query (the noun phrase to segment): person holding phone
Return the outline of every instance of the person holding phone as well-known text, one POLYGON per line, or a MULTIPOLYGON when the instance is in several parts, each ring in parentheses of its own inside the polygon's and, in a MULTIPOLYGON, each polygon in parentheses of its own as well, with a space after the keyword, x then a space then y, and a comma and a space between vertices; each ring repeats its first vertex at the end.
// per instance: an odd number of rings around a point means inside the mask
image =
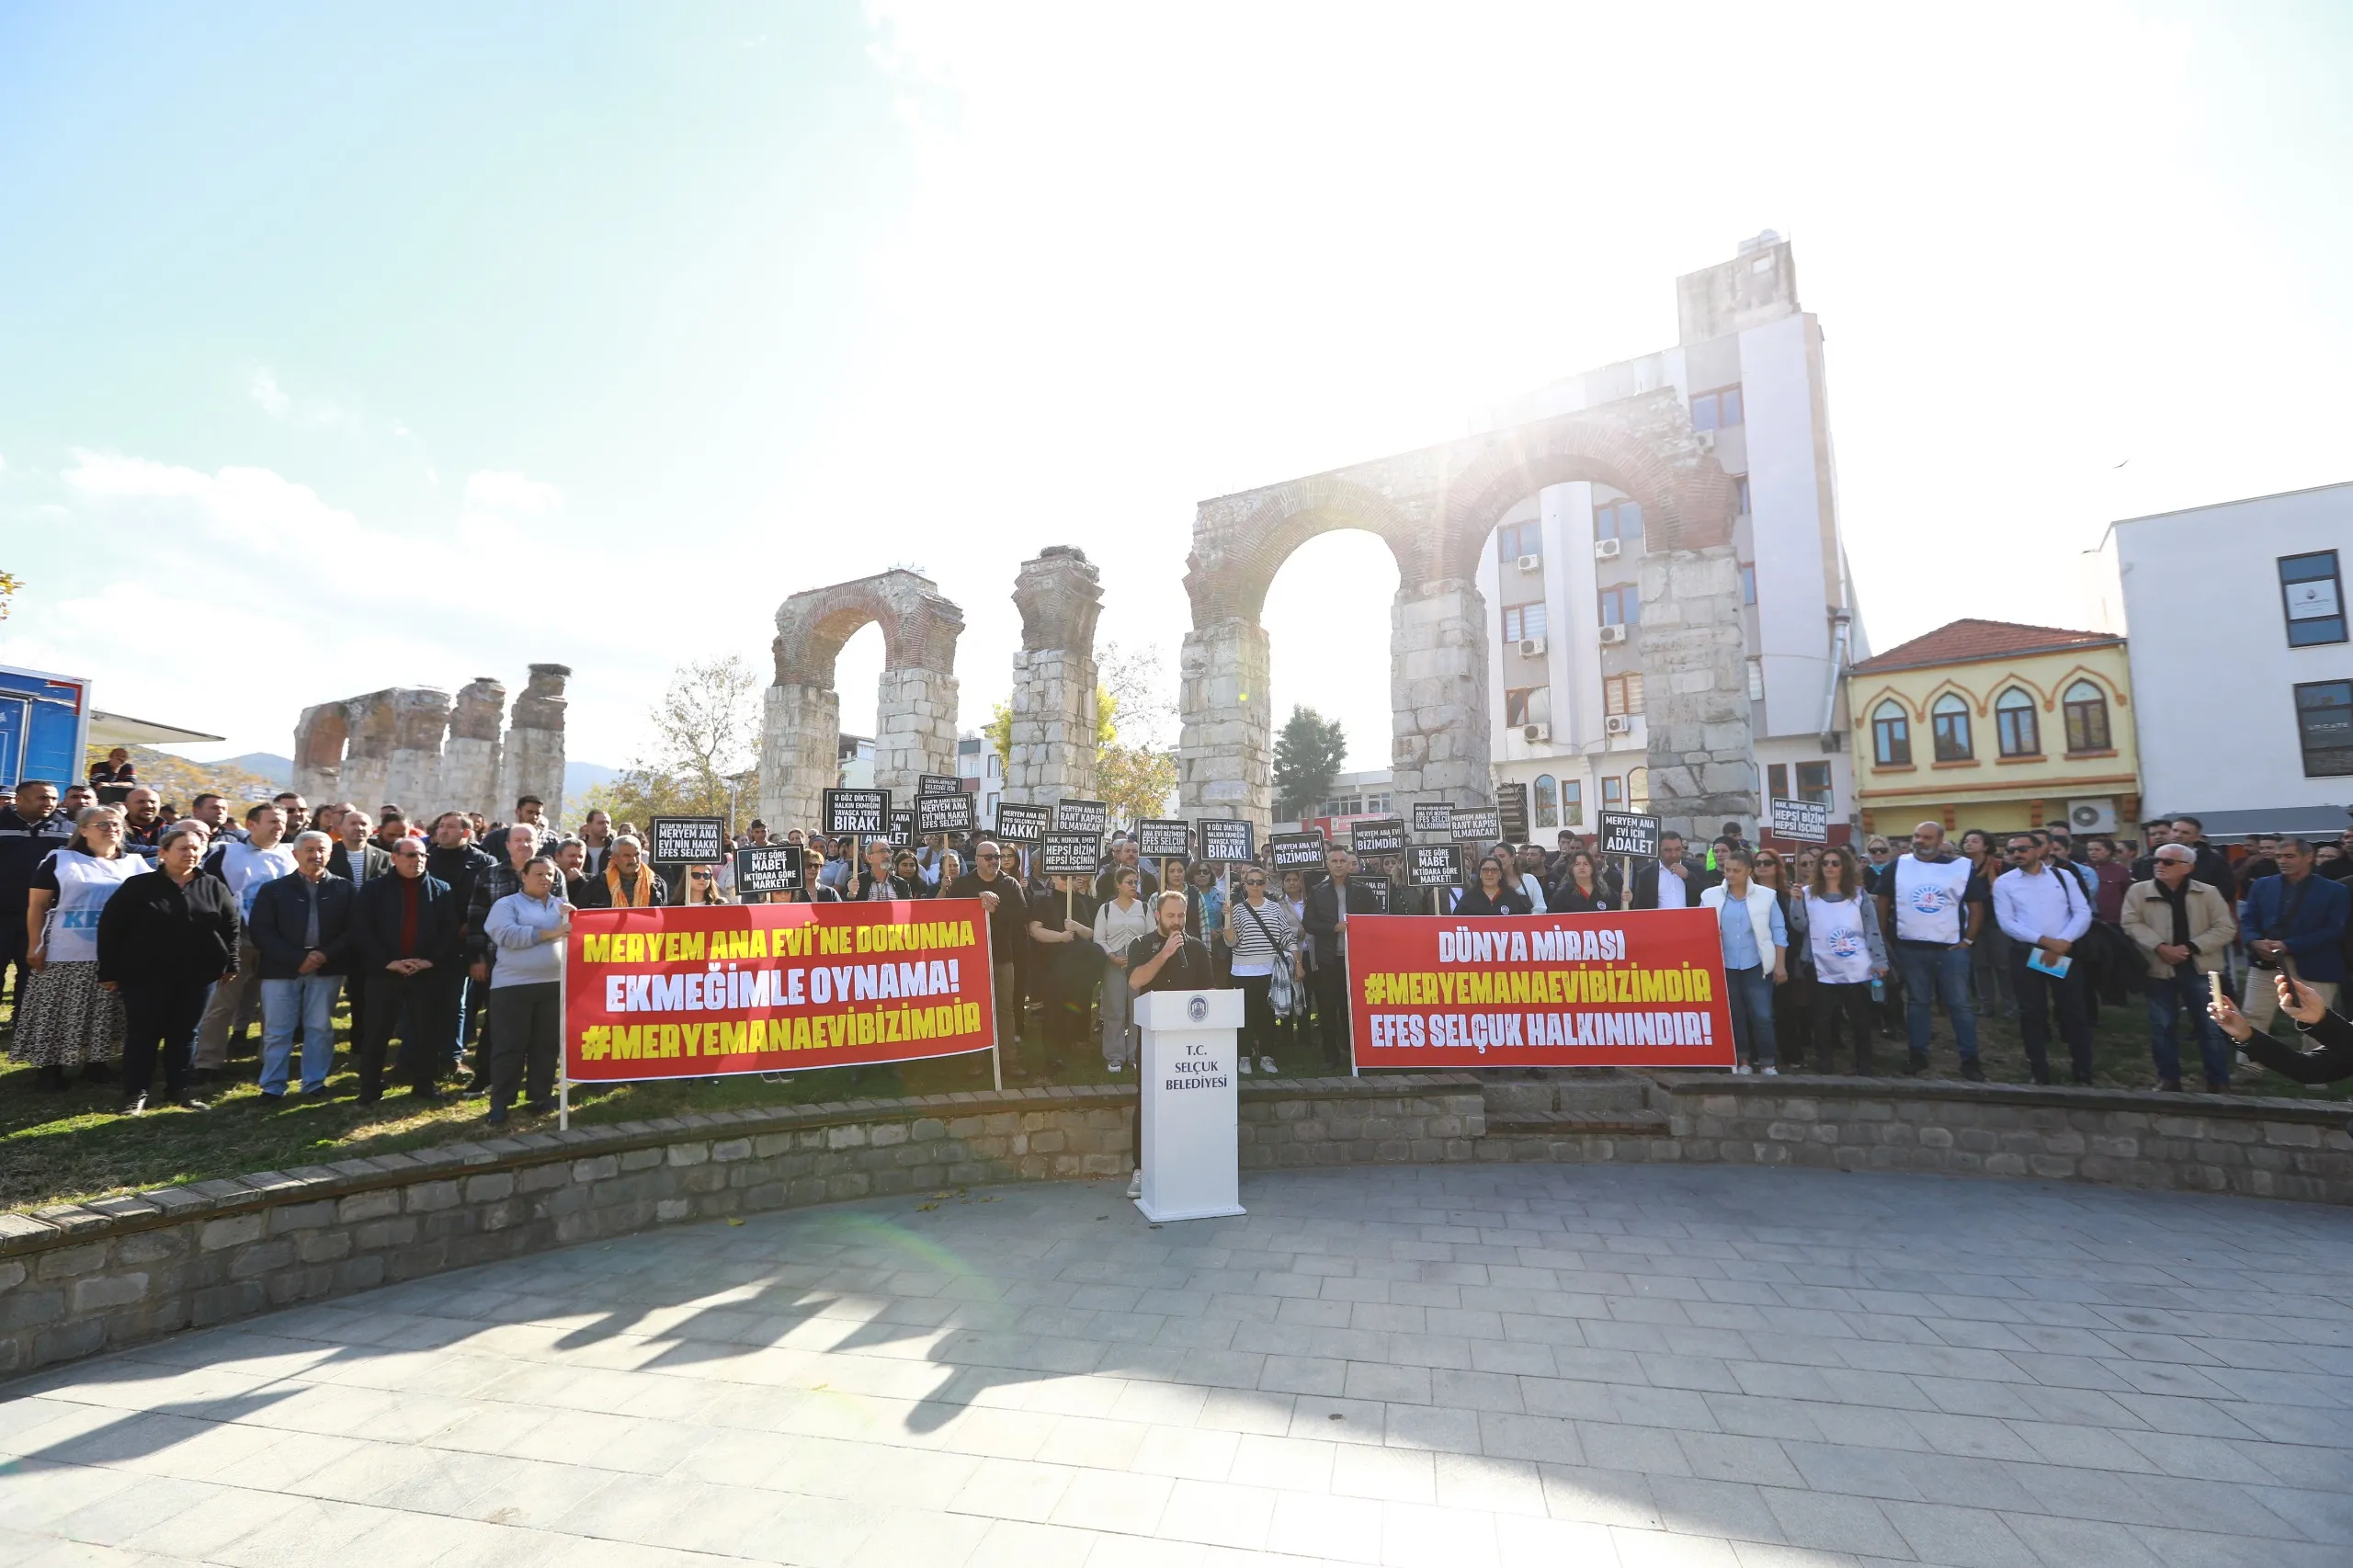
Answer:
POLYGON ((2330 1008, 2316 986, 2282 973, 2250 978, 2250 986, 2268 978, 2274 1006, 2295 1021, 2301 1034, 2317 1048, 2308 1051, 2280 1041, 2262 1031, 2232 1001, 2217 975, 2211 977, 2210 1017, 2249 1059, 2296 1082, 2310 1085, 2329 1084, 2353 1075, 2353 1022, 2330 1008))
MULTIPOLYGON (((2346 973, 2341 946, 2353 909, 2353 894, 2343 885, 2315 874, 2313 845, 2299 836, 2281 839, 2275 855, 2279 873, 2254 881, 2246 892, 2244 925, 2249 962, 2256 971, 2286 971, 2312 986, 2325 1006, 2334 1007, 2346 973)), ((2274 993, 2266 973, 2250 973, 2242 1007, 2256 1030, 2268 1032, 2274 1011, 2274 993)))

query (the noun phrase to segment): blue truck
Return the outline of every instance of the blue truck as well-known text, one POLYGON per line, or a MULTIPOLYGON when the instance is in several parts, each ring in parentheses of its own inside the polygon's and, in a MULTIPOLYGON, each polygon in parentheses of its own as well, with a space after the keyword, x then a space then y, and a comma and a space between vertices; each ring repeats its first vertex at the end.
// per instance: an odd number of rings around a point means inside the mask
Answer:
POLYGON ((92 713, 90 680, 0 665, 0 784, 12 788, 27 778, 69 783, 82 778, 92 713))

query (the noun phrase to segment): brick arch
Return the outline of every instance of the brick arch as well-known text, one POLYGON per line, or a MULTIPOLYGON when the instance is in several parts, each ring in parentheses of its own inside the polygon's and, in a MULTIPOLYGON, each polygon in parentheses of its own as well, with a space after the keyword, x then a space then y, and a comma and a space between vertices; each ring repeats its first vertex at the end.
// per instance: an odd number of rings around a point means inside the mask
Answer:
POLYGON ((1373 533, 1388 545, 1404 583, 1415 582, 1427 540, 1409 517, 1389 499, 1369 487, 1326 474, 1284 483, 1264 494, 1252 509, 1232 520, 1197 519, 1193 551, 1188 556, 1185 582, 1197 628, 1236 618, 1256 625, 1273 580, 1291 554, 1311 539, 1328 532, 1354 529, 1373 533))
POLYGON ((885 669, 923 669, 952 673, 956 641, 964 624, 961 608, 939 595, 934 583, 911 570, 894 569, 877 575, 796 594, 781 604, 776 615, 777 633, 772 644, 777 683, 832 688, 838 653, 853 635, 869 624, 880 624, 885 636, 885 669))

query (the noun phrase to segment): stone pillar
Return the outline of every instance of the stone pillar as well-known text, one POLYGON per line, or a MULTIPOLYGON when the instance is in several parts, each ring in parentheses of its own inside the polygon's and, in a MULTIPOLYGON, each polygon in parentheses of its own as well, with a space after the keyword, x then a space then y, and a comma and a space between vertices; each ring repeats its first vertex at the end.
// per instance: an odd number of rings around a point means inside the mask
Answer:
POLYGON ((1023 620, 1023 644, 1014 656, 1010 762, 1005 782, 1005 798, 1017 803, 1050 803, 1062 798, 1094 799, 1097 778, 1097 670, 1092 649, 1102 598, 1098 570, 1075 547, 1055 546, 1021 566, 1013 597, 1023 620))
POLYGON ((442 751, 450 716, 451 699, 448 693, 429 688, 400 688, 385 694, 392 712, 392 742, 388 754, 385 780, 387 797, 404 806, 421 827, 443 812, 462 807, 444 795, 442 784, 442 751))
POLYGON ((295 730, 292 788, 313 802, 329 802, 343 798, 344 753, 348 738, 348 720, 346 704, 336 701, 304 709, 295 730))
POLYGON ((1484 602, 1473 581, 1456 579, 1402 585, 1392 605, 1392 658, 1393 806, 1401 815, 1409 815, 1413 801, 1443 801, 1468 806, 1493 803, 1484 602))
POLYGON ((440 798, 450 808, 483 812, 494 823, 510 821, 511 796, 501 801, 501 728, 506 702, 506 687, 494 677, 479 676, 460 691, 450 719, 449 738, 442 754, 440 798))
POLYGON ((875 786, 892 791, 894 808, 916 795, 919 774, 955 774, 959 683, 948 673, 916 665, 885 667, 878 684, 875 786))
POLYGON ((1228 816, 1254 821, 1262 835, 1272 827, 1272 716, 1267 699, 1269 666, 1268 639, 1263 627, 1235 617, 1188 633, 1183 642, 1180 665, 1182 727, 1178 753, 1180 812, 1187 817, 1228 816))
POLYGON ((347 700, 347 747, 342 769, 342 795, 373 817, 384 803, 397 803, 415 813, 426 810, 422 802, 391 793, 391 763, 395 736, 395 716, 392 706, 393 691, 381 691, 347 700))
POLYGON ((838 778, 839 698, 824 685, 779 683, 767 687, 760 760, 760 814, 776 840, 793 828, 814 831, 821 825, 822 790, 834 787, 838 778))
POLYGON ((556 664, 531 664, 526 688, 515 700, 504 743, 495 820, 510 820, 515 801, 524 794, 537 795, 545 804, 545 821, 562 824, 564 821, 566 683, 572 672, 568 666, 556 664))
POLYGON ((1736 560, 1729 545, 1697 550, 1651 551, 1643 557, 1640 577, 1642 603, 1639 648, 1644 678, 1651 807, 1667 827, 1704 844, 1729 819, 1755 827, 1759 807, 1736 560))

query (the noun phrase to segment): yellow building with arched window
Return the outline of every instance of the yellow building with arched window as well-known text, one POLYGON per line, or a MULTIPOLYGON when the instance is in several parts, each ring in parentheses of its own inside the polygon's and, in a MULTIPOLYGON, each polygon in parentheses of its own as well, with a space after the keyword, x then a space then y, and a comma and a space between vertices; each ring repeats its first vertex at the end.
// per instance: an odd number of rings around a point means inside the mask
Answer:
POLYGON ((1904 835, 1920 821, 1940 820, 1950 835, 1974 826, 2000 832, 2064 822, 2079 835, 2104 833, 2138 837, 2139 767, 2130 695, 2130 671, 2123 636, 1964 619, 1860 662, 1847 673, 1855 743, 1856 797, 1865 833, 1904 835))

